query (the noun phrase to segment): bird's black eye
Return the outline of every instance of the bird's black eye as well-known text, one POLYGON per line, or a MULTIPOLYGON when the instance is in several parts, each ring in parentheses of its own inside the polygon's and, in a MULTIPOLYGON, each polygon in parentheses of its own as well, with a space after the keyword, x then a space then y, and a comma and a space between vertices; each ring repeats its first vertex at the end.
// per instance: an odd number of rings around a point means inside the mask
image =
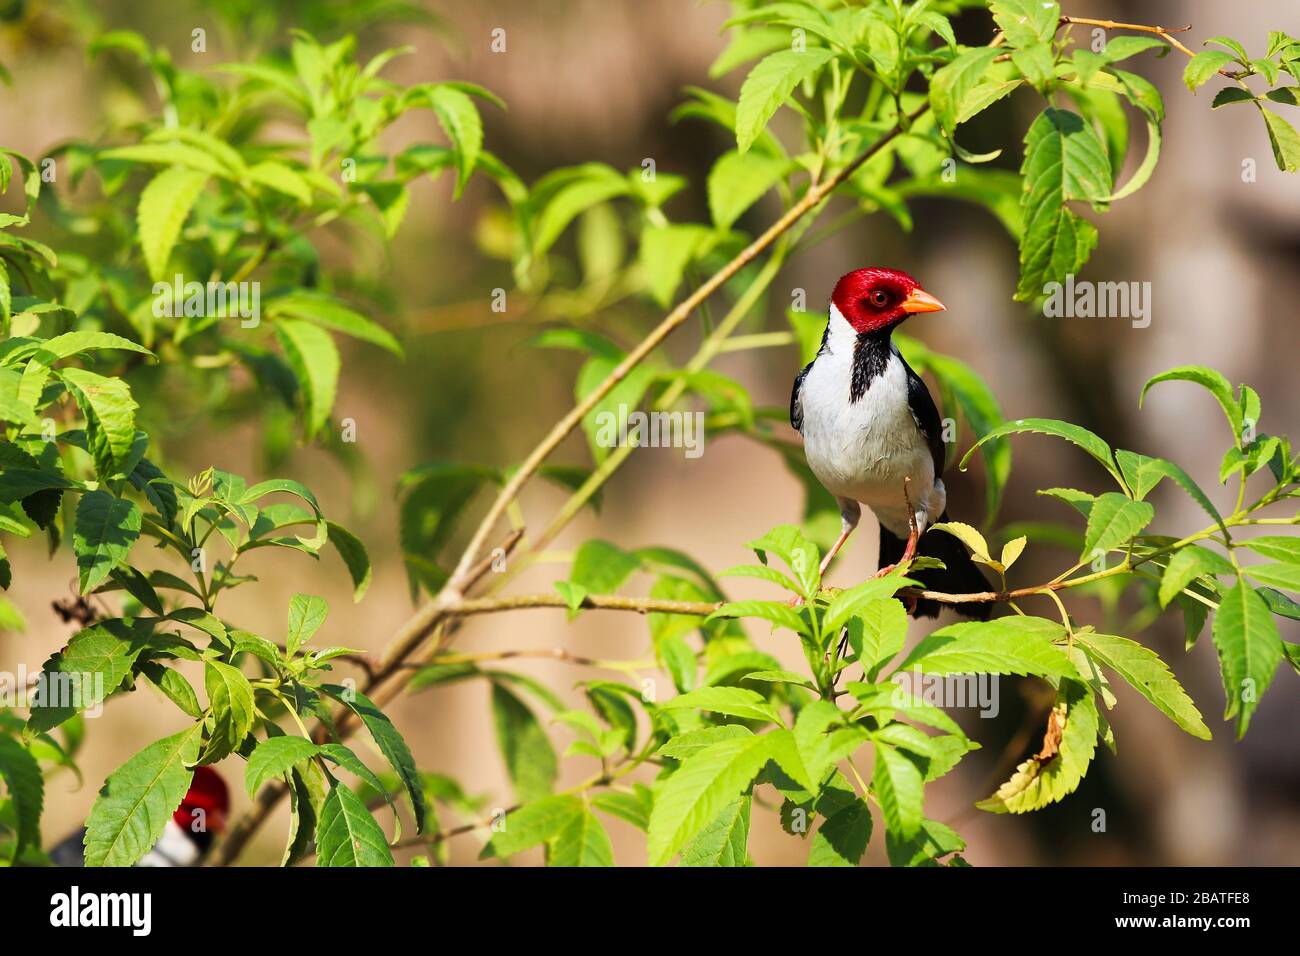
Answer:
POLYGON ((891 297, 887 291, 878 289, 871 292, 868 297, 870 304, 878 308, 883 308, 890 305, 891 297))

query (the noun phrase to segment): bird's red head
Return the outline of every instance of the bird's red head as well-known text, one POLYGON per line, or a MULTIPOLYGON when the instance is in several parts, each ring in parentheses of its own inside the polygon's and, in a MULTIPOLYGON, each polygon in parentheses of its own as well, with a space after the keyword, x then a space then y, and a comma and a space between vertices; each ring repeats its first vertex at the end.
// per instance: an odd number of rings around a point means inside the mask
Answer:
POLYGON ((229 793, 225 782, 217 772, 208 766, 198 766, 195 771, 191 786, 173 816, 176 823, 184 829, 192 832, 198 817, 194 811, 203 810, 201 817, 206 833, 217 834, 223 832, 229 810, 229 793))
POLYGON ((920 288, 919 284, 909 274, 896 270, 881 268, 862 268, 842 276, 836 285, 831 298, 834 305, 857 333, 861 334, 890 329, 913 313, 940 311, 945 308, 941 302, 920 288))

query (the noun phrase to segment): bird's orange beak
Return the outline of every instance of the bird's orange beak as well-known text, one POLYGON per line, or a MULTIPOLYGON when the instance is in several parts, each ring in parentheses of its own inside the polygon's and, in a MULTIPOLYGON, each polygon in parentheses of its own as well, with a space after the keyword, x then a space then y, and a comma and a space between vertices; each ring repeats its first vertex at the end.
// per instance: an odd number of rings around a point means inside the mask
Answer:
POLYGON ((937 298, 918 288, 913 290, 901 304, 902 309, 909 314, 942 311, 946 308, 937 298))

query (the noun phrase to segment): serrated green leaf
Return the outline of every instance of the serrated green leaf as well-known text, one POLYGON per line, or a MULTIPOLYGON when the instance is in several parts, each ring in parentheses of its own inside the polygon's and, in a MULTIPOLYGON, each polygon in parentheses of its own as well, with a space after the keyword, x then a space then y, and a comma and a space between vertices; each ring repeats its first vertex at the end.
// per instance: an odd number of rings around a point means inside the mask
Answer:
POLYGON ((245 772, 245 788, 251 800, 268 780, 285 775, 297 764, 315 756, 320 747, 311 740, 299 736, 285 735, 266 739, 258 743, 249 756, 245 772))
POLYGON ((1184 70, 1183 80, 1188 89, 1194 93, 1221 69, 1226 67, 1235 61, 1230 54, 1216 50, 1208 50, 1197 54, 1188 62, 1184 70))
POLYGON ((723 154, 714 164, 710 172, 707 185, 709 208, 715 227, 721 230, 729 230, 740 216, 781 180, 787 167, 786 160, 757 151, 742 153, 733 150, 723 154))
POLYGON ((429 95, 430 105, 452 144, 454 150, 458 177, 455 196, 459 197, 478 160, 482 148, 483 134, 481 117, 471 98, 459 89, 445 84, 438 84, 429 95))
POLYGON ((1088 259, 1096 242, 1096 228, 1073 213, 1066 204, 1071 200, 1084 200, 1101 207, 1113 191, 1110 165, 1106 150, 1093 128, 1073 112, 1048 107, 1033 123, 1025 137, 1025 155, 1021 170, 1025 184, 1022 199, 1024 226, 1020 247, 1020 280, 1015 298, 1025 302, 1047 294, 1048 283, 1064 281, 1066 275, 1076 273, 1088 259))
POLYGON ((905 840, 914 836, 919 830, 923 820, 924 785, 921 771, 911 757, 889 745, 877 742, 875 746, 876 762, 871 785, 880 805, 887 829, 905 840))
POLYGON ((309 437, 317 434, 327 421, 335 401, 341 364, 337 349, 330 335, 315 325, 306 321, 281 319, 275 323, 275 330, 301 390, 303 408, 309 437))
POLYGON ((613 849, 607 832, 599 820, 586 808, 575 814, 548 844, 547 867, 614 867, 613 849))
POLYGON ((1209 740, 1211 735, 1195 705, 1158 655, 1144 646, 1126 638, 1087 631, 1076 632, 1075 638, 1097 662, 1114 671, 1182 729, 1199 738, 1209 740))
POLYGON ((306 643, 324 623, 328 614, 328 605, 324 599, 316 596, 297 594, 290 599, 288 611, 288 626, 286 642, 286 655, 292 656, 306 643))
POLYGON ((1009 617, 985 622, 964 622, 940 628, 921 641, 898 667, 897 673, 919 668, 923 673, 940 674, 972 673, 1031 674, 1052 678, 1077 677, 1077 672, 1066 656, 1051 642, 1061 634, 1061 625, 1044 619, 1025 617, 1009 617))
POLYGON ((1134 500, 1116 492, 1106 492, 1094 500, 1089 513, 1081 561, 1092 560, 1127 543, 1153 520, 1155 513, 1154 507, 1147 502, 1134 500))
POLYGON ((124 563, 133 545, 139 538, 142 522, 142 515, 137 505, 128 499, 118 498, 103 490, 84 493, 78 504, 73 539, 73 546, 79 570, 79 590, 83 593, 89 592, 107 580, 110 572, 124 563))
POLYGON ((44 800, 44 786, 40 766, 31 752, 13 737, 0 732, 0 777, 4 782, 16 821, 13 860, 20 860, 26 847, 40 848, 40 821, 44 800))
POLYGON ((137 215, 139 239, 150 277, 156 282, 164 278, 170 257, 183 225, 209 178, 207 172, 177 166, 161 171, 142 191, 137 215))
POLYGON ((256 717, 252 688, 247 678, 236 668, 221 661, 207 660, 204 666, 205 685, 212 714, 212 725, 207 746, 203 756, 203 763, 214 763, 238 750, 249 733, 256 717))
POLYGON ((681 867, 742 867, 746 865, 751 808, 751 798, 746 796, 730 804, 684 848, 680 863, 681 867))
POLYGON ((530 709, 513 693, 495 681, 492 688, 492 707, 498 743, 510 779, 519 799, 526 802, 549 793, 552 788, 557 772, 555 753, 545 732, 530 709))
POLYGON ((394 865, 393 858, 382 830, 361 799, 344 784, 335 781, 321 810, 316 832, 317 867, 390 867, 394 865))
POLYGON ((767 55, 751 70, 742 86, 736 111, 736 133, 738 152, 745 153, 766 127, 770 119, 801 82, 813 75, 834 57, 832 52, 824 48, 812 47, 803 50, 784 50, 767 55))
POLYGON ((188 790, 193 776, 192 766, 198 757, 202 728, 201 723, 150 745, 135 755, 108 777, 88 816, 84 838, 86 866, 128 867, 135 865, 159 839, 188 790))
POLYGON ((692 755, 669 777, 657 786, 649 826, 647 847, 650 866, 665 865, 689 840, 716 819, 725 807, 741 796, 770 757, 770 744, 763 735, 747 735, 718 742, 692 755))
POLYGON ((343 704, 361 720, 381 752, 401 780, 411 804, 418 832, 425 832, 426 808, 422 784, 412 755, 403 737, 388 717, 364 694, 356 690, 335 685, 323 685, 321 689, 343 704))
POLYGON ((770 722, 780 724, 780 717, 767 700, 754 691, 742 688, 713 686, 699 688, 659 704, 661 710, 690 709, 699 709, 736 717, 770 722))

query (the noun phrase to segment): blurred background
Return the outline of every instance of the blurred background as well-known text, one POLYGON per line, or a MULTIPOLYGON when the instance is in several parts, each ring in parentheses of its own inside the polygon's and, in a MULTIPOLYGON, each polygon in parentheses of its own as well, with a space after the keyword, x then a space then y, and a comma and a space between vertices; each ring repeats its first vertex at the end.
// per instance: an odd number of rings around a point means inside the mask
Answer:
MULTIPOLYGON (((810 311, 820 310, 840 274, 868 263, 906 268, 949 307, 910 324, 907 332, 971 364, 996 392, 1006 417, 1039 416, 1076 420, 1118 446, 1174 459, 1224 507, 1233 495, 1214 481, 1228 431, 1211 397, 1190 385, 1156 388, 1139 414, 1137 392, 1149 375, 1176 364, 1204 363, 1260 391, 1265 432, 1299 432, 1300 177, 1278 173, 1253 110, 1209 111, 1210 87, 1194 99, 1181 84, 1182 56, 1142 62, 1168 103, 1162 162, 1149 185, 1100 218, 1101 243, 1083 278, 1152 283, 1152 323, 1142 330, 1121 319, 1048 319, 1015 302, 1016 248, 992 217, 971 205, 917 200, 910 235, 884 215, 862 220, 788 264, 750 330, 781 329, 793 289, 806 289, 810 311), (1256 180, 1242 181, 1245 159, 1256 160, 1256 180)), ((121 104, 122 73, 110 61, 86 59, 81 26, 137 29, 193 70, 279 41, 286 26, 360 35, 364 52, 409 42, 417 49, 385 74, 401 84, 455 78, 483 84, 505 99, 508 111, 485 107, 486 145, 529 182, 553 167, 593 160, 630 170, 647 158, 692 183, 670 206, 677 221, 707 221, 704 179, 728 140, 718 127, 667 119, 689 84, 736 96, 744 69, 710 80, 728 5, 690 0, 469 0, 431 4, 431 17, 372 25, 379 5, 250 3, 240 31, 194 0, 138 0, 72 5, 1 0, 0 58, 14 78, 0 93, 1 145, 38 157, 69 137, 94 138, 121 104), (190 53, 190 32, 208 29, 208 53, 190 53), (506 53, 489 50, 495 28, 506 30, 506 53)), ((371 257, 389 313, 377 318, 405 336, 406 361, 348 342, 336 415, 357 421, 359 467, 350 469, 317 449, 293 448, 275 472, 307 480, 329 515, 361 535, 375 562, 374 584, 361 604, 349 603, 347 574, 336 560, 254 553, 247 566, 263 583, 232 594, 223 613, 259 633, 280 634, 288 597, 299 591, 331 598, 324 642, 377 650, 413 610, 398 546, 396 480, 410 466, 448 460, 504 465, 519 460, 570 405, 578 357, 520 347, 554 318, 519 296, 503 315, 490 309, 491 289, 512 287, 509 263, 484 254, 500 194, 477 178, 454 206, 447 178, 416 184, 406 221, 387 254, 364 244, 326 243, 326 263, 371 257)), ((999 718, 963 722, 984 748, 930 789, 926 815, 957 827, 973 864, 1276 864, 1300 862, 1300 679, 1284 665, 1242 743, 1219 718, 1224 695, 1208 634, 1186 655, 1177 615, 1141 635, 1168 661, 1204 714, 1214 742, 1194 741, 1125 687, 1111 714, 1120 752, 1101 751, 1081 789, 1062 804, 1020 819, 973 810, 1007 775, 1025 710, 1035 703, 1033 687, 1004 680, 999 718), (1106 811, 1105 833, 1093 829, 1095 808, 1106 811)), ((641 449, 608 485, 600 516, 586 511, 554 545, 559 557, 593 535, 630 547, 671 544, 715 571, 747 560, 743 542, 801 515, 803 490, 775 453, 737 436, 720 437, 691 461, 674 449, 641 449)), ((423 768, 452 776, 488 810, 513 802, 494 736, 485 681, 451 684, 404 698, 390 710, 423 768)), ((136 749, 184 722, 172 705, 144 689, 89 723, 81 786, 69 775, 50 783, 44 824, 47 843, 80 825, 102 779, 136 749)), ((558 610, 474 617, 457 634, 458 651, 559 648, 596 658, 645 658, 648 632, 639 616, 588 612, 570 626, 558 610)), ((1194 27, 1188 45, 1224 32, 1262 49, 1269 28, 1300 35, 1300 8, 1291 0, 1065 1, 1066 14, 1194 27)), ((0 669, 36 668, 74 632, 50 607, 76 590, 70 553, 48 559, 41 544, 15 550, 13 599, 29 621, 26 634, 0 634, 0 669)), ((1074 448, 1042 437, 1014 439, 1014 465, 1001 520, 1071 520, 1068 508, 1033 491, 1063 484, 1101 492, 1105 477, 1074 448)), ((270 476, 254 424, 196 420, 170 430, 165 453, 196 471, 213 464, 258 479, 270 476)), ((793 347, 723 356, 716 367, 750 387, 756 404, 784 406, 799 361, 793 347)), ((803 864, 808 848, 756 807, 749 852, 758 865, 803 864)), ((1204 514, 1168 482, 1156 491, 1158 533, 1201 528, 1204 514)), ((1017 144, 1036 104, 1013 98, 993 110, 981 127, 990 142, 1017 144)), ((831 573, 832 584, 851 584, 874 569, 875 527, 868 520, 831 573)), ((558 660, 508 662, 578 701, 572 684, 594 674, 558 660)), ((622 305, 592 323, 625 343, 655 315, 644 306, 622 305)), ((978 521, 982 504, 978 479, 949 475, 953 518, 978 521)), ((441 139, 431 112, 415 112, 389 131, 392 147, 441 139)), ((276 863, 288 824, 283 807, 246 854, 246 862, 276 863)), ((1036 581, 1069 565, 1064 554, 1031 547, 1012 580, 1036 581)), ((621 821, 608 822, 620 863, 644 861, 643 836, 621 821)), ((524 516, 545 522, 563 495, 536 482, 522 498, 524 516)), ((511 586, 517 593, 549 591, 567 564, 537 564, 511 586)), ((739 223, 754 234, 780 212, 771 194, 739 223)), ((482 843, 473 834, 451 841, 451 862, 472 864, 482 843)), ((798 650, 751 628, 756 643, 791 665, 798 650)), ((564 760, 561 787, 591 775, 590 759, 564 760)), ((699 330, 692 325, 668 346, 677 360, 689 355, 699 330)), ((561 460, 585 464, 586 447, 577 436, 562 448, 561 460)), ((240 808, 247 803, 234 761, 222 766, 240 808)), ((884 860, 879 827, 866 862, 884 860)), ((765 594, 738 581, 732 596, 765 594)), ((1296 623, 1284 623, 1284 639, 1298 640, 1296 623)), ((1075 605, 1086 623, 1095 601, 1075 605)), ((555 728, 560 750, 572 734, 555 728)))

